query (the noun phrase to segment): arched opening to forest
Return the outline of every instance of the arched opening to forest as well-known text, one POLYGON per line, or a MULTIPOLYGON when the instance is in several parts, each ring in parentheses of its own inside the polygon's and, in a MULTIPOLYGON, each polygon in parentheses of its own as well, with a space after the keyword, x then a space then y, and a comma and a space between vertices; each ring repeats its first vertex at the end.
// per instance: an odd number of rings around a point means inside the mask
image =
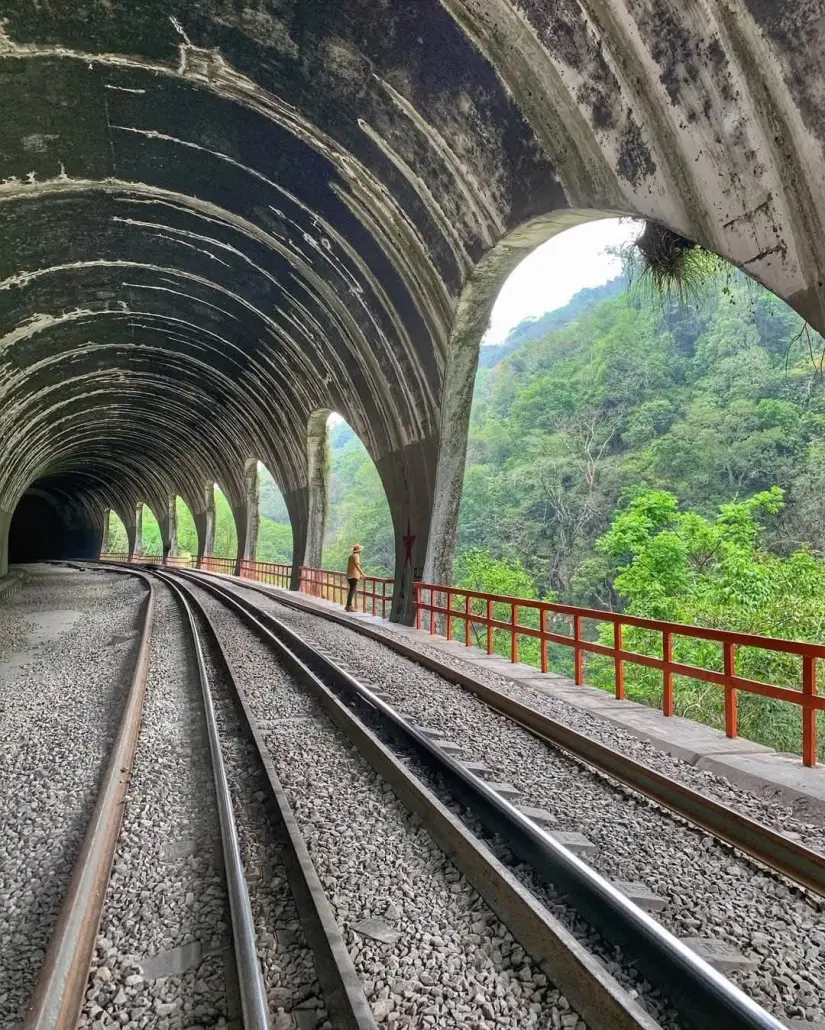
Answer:
POLYGON ((127 555, 129 550, 129 542, 126 527, 120 515, 113 509, 108 509, 105 515, 105 524, 107 528, 106 538, 103 542, 103 552, 109 554, 127 555))
POLYGON ((238 537, 235 519, 229 499, 216 482, 214 486, 215 510, 215 518, 214 539, 212 555, 221 558, 236 558, 238 550, 238 537))
MULTIPOLYGON (((725 261, 687 244, 684 253, 661 253, 655 259, 690 265, 674 285, 651 274, 639 246, 617 254, 621 223, 600 221, 566 231, 532 253, 503 287, 482 345, 474 384, 453 583, 467 588, 619 611, 649 618, 814 641, 821 638, 825 589, 825 342, 784 301, 725 261), (565 295, 558 295, 559 279, 569 280, 565 295)), ((755 695, 739 695, 739 732, 781 750, 800 750, 798 707, 755 695)), ((724 694, 697 680, 676 680, 675 712, 724 728, 724 694)), ((799 667, 777 668, 776 659, 755 649, 742 656, 742 675, 768 682, 799 685, 799 667)), ((658 707, 662 698, 661 673, 626 666, 627 696, 658 707)), ((722 670, 719 646, 677 641, 676 661, 722 670)), ((613 690, 613 661, 592 656, 584 669, 587 681, 613 690)), ((572 649, 552 645, 549 667, 572 675, 572 649)), ((624 647, 661 658, 661 644, 627 634, 624 647)), ((538 646, 524 638, 520 658, 538 665, 538 646)), ((626 244, 644 228, 643 248, 651 244, 647 227, 625 223, 626 244)), ((565 619, 559 617, 556 632, 570 633, 565 619)), ((509 634, 494 643, 507 654, 509 634)), ((583 630, 601 640, 596 625, 583 630)))
POLYGON ((322 562, 323 568, 344 572, 352 546, 357 543, 363 544, 362 565, 365 573, 383 578, 393 577, 395 568, 395 537, 389 503, 376 466, 357 434, 340 414, 333 412, 327 416, 329 504, 324 537, 322 562))
POLYGON ((137 508, 137 521, 136 540, 140 542, 136 547, 136 553, 143 556, 150 557, 163 556, 163 544, 160 526, 157 516, 150 506, 142 501, 137 508))
POLYGON ((284 565, 291 564, 293 557, 293 537, 291 521, 282 493, 276 481, 264 463, 258 461, 259 493, 259 520, 257 542, 255 556, 257 561, 284 565))

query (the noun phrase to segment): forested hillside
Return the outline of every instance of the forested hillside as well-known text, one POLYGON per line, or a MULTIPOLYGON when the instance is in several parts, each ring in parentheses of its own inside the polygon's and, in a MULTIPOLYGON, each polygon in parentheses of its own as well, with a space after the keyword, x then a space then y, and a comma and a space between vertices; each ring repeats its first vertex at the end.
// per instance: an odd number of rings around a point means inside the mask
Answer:
POLYGON ((825 396, 820 365, 822 343, 784 303, 740 276, 713 281, 696 302, 684 307, 646 302, 626 291, 595 306, 562 329, 531 341, 480 378, 474 403, 460 530, 461 548, 482 547, 494 555, 520 559, 542 593, 548 590, 581 602, 617 604, 606 562, 594 553, 595 541, 609 527, 614 511, 645 487, 672 491, 684 506, 710 516, 720 504, 779 485, 787 492, 785 509, 769 520, 768 544, 780 554, 807 545, 820 554, 825 544, 823 489, 825 482, 825 396))

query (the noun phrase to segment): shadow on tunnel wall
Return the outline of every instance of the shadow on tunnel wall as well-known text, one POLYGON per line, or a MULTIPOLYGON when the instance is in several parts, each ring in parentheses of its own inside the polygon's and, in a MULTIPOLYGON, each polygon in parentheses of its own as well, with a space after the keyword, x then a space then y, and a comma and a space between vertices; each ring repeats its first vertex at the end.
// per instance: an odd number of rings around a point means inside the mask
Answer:
POLYGON ((21 499, 13 514, 10 526, 8 558, 10 564, 31 562, 53 559, 68 559, 72 560, 93 559, 98 556, 100 540, 100 528, 93 525, 74 508, 62 508, 57 502, 36 492, 28 491, 21 499))

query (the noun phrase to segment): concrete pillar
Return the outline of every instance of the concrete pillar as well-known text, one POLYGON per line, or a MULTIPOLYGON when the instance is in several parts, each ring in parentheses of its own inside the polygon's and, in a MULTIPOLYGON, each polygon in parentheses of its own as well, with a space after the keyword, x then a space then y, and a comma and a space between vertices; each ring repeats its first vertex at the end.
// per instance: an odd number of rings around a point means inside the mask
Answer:
POLYGON ((139 502, 135 505, 134 518, 134 526, 132 539, 130 541, 130 557, 141 557, 143 553, 142 523, 143 519, 143 504, 139 502))
POLYGON ((133 555, 136 542, 136 537, 135 508, 128 508, 117 512, 123 522, 127 538, 127 559, 133 555))
POLYGON ((329 501, 329 454, 327 420, 330 414, 328 410, 320 410, 311 416, 308 425, 307 443, 308 451, 308 481, 306 542, 302 563, 311 567, 321 567, 322 555, 329 501))
POLYGON ((452 581, 452 570, 466 462, 468 431, 480 345, 497 292, 490 289, 486 304, 462 303, 456 316, 456 323, 449 346, 442 392, 441 419, 437 468, 429 539, 422 577, 425 581, 449 585, 452 581))
POLYGON ((197 567, 201 568, 205 556, 211 555, 214 548, 215 520, 215 507, 214 486, 210 484, 204 489, 204 511, 193 513, 198 539, 197 567))
POLYGON ((388 497, 395 533, 396 555, 394 578, 395 582, 391 620, 409 625, 414 621, 414 602, 413 581, 422 577, 429 535, 437 456, 437 442, 434 437, 428 440, 414 443, 382 457, 376 464, 388 497))
POLYGON ((110 509, 104 509, 101 542, 99 550, 99 554, 104 553, 108 551, 108 544, 110 532, 110 509))
POLYGON ((8 571, 8 540, 12 514, 0 508, 0 576, 4 576, 8 571))
POLYGON ((239 556, 246 560, 254 561, 257 553, 257 546, 260 523, 260 484, 257 459, 249 459, 246 464, 244 474, 245 500, 245 525, 244 544, 242 548, 239 536, 239 556))
POLYGON ((174 557, 178 556, 177 520, 176 495, 170 494, 167 499, 165 518, 161 524, 161 530, 163 546, 163 559, 164 565, 169 557, 174 557))
POLYGON ((290 518, 293 542, 293 557, 290 581, 290 590, 300 590, 301 564, 309 564, 305 557, 307 553, 309 488, 302 488, 284 494, 284 499, 290 518))

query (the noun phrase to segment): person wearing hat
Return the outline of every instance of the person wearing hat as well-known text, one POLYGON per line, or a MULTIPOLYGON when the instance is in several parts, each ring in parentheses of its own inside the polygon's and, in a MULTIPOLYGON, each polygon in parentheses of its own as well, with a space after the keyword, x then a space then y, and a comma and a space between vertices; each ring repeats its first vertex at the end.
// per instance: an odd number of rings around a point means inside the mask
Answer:
POLYGON ((362 545, 357 544, 353 546, 352 551, 348 559, 346 575, 349 585, 348 595, 345 610, 350 611, 354 610, 353 604, 359 580, 362 578, 363 574, 360 562, 360 555, 363 549, 362 545))

